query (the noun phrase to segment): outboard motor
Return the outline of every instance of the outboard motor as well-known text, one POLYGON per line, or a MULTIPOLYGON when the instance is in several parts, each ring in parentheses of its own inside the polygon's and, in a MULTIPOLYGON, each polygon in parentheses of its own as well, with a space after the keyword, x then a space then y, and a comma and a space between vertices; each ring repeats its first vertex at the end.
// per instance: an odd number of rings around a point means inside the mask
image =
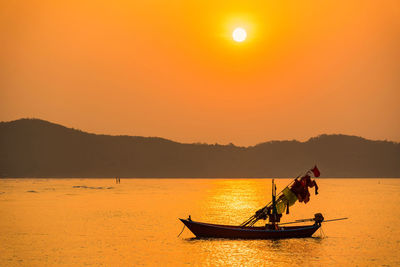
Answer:
POLYGON ((324 218, 322 214, 321 213, 317 213, 314 215, 314 219, 312 220, 314 220, 316 224, 321 225, 321 224, 324 220, 324 218))

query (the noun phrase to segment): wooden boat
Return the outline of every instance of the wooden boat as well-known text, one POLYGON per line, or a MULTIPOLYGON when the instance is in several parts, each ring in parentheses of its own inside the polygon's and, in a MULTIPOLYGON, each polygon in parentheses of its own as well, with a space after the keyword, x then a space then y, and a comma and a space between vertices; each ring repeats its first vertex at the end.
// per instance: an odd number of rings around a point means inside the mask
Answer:
POLYGON ((187 219, 180 219, 189 230, 198 238, 217 238, 240 239, 273 239, 296 238, 310 237, 319 229, 321 225, 319 222, 312 225, 295 226, 279 227, 277 230, 273 229, 268 229, 268 227, 246 226, 242 226, 222 225, 197 222, 187 219))
MULTIPOLYGON (((293 222, 280 223, 280 219, 286 209, 286 214, 289 214, 289 207, 295 204, 297 201, 307 203, 310 199, 309 187, 315 187, 315 194, 318 194, 318 187, 315 181, 310 180, 311 174, 318 178, 321 174, 316 166, 309 170, 298 180, 300 175, 296 178, 277 195, 273 178, 272 181, 272 200, 264 207, 258 210, 255 214, 238 226, 213 224, 193 221, 189 215, 189 219, 180 219, 185 226, 198 238, 210 238, 253 239, 274 239, 311 237, 321 226, 321 222, 326 222, 321 213, 317 213, 314 218, 309 219, 297 220, 293 222), (288 224, 299 223, 302 222, 315 222, 311 225, 291 226, 285 226, 288 224), (260 220, 268 220, 268 224, 264 226, 254 226, 254 224, 260 220)), ((328 220, 329 221, 343 220, 348 218, 328 220)))

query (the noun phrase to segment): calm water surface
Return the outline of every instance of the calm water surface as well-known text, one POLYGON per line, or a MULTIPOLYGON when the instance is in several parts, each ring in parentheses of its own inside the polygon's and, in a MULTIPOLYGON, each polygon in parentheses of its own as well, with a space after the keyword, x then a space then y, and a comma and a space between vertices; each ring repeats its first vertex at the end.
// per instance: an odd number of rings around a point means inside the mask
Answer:
MULTIPOLYGON (((1 179, 0 183, 0 266, 52 266, 56 265, 75 266, 83 265, 112 266, 168 265, 173 266, 191 265, 205 266, 271 266, 332 266, 400 266, 400 179, 319 179, 320 194, 315 196, 313 191, 309 204, 297 203, 283 221, 313 217, 314 213, 322 212, 326 219, 350 216, 349 220, 323 224, 323 232, 317 231, 312 238, 273 241, 269 240, 196 240, 187 228, 181 236, 177 237, 183 226, 177 217, 186 218, 190 213, 193 220, 229 224, 239 224, 270 200, 271 179, 122 179, 121 184, 116 184, 113 179, 1 179)), ((288 183, 290 179, 278 179, 277 186, 279 191, 288 183)))

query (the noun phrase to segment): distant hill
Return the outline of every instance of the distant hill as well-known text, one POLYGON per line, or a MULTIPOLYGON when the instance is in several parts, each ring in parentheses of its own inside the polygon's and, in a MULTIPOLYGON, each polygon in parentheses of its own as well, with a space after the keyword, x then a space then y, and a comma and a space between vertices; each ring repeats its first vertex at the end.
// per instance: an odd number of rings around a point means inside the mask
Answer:
POLYGON ((343 135, 323 135, 312 138, 305 142, 293 141, 272 141, 249 147, 239 147, 232 145, 184 144, 160 138, 128 136, 114 136, 90 134, 38 119, 22 119, 9 122, 0 122, 0 177, 159 177, 292 177, 317 163, 323 177, 400 177, 400 143, 385 141, 372 141, 360 137, 343 135))

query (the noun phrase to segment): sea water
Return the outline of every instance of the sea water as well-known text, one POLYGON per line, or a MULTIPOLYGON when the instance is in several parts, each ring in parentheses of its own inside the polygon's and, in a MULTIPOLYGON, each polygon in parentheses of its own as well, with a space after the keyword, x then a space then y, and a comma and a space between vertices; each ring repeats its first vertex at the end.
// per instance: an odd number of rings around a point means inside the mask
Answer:
MULTIPOLYGON (((277 240, 245 240, 195 239, 192 233, 187 229, 177 238, 184 225, 177 218, 187 218, 189 213, 194 221, 238 225, 271 200, 271 179, 121 179, 121 184, 116 184, 114 179, 0 179, 0 266, 79 266, 83 265, 106 266, 182 266, 186 265, 205 266, 374 266, 400 266, 400 179, 322 179, 316 179, 320 188, 317 196, 312 188, 310 203, 296 203, 290 210, 290 214, 283 216, 282 222, 312 217, 320 211, 326 219, 349 217, 348 220, 324 223, 321 231, 317 231, 312 238, 277 240)), ((289 183, 291 179, 276 179, 278 192, 289 183)))

